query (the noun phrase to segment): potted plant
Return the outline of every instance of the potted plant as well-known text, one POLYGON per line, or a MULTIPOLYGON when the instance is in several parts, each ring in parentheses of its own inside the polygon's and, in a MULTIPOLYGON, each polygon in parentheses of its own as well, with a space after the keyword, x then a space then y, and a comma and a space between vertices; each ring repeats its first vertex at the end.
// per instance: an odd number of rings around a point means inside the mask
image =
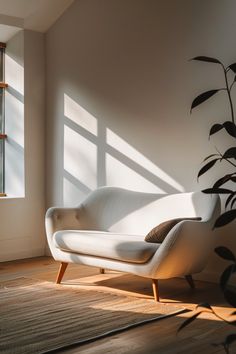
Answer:
MULTIPOLYGON (((215 123, 210 129, 209 134, 209 138, 221 131, 224 131, 232 142, 232 145, 225 151, 219 151, 217 147, 215 152, 206 157, 203 161, 204 163, 198 174, 198 178, 213 168, 219 167, 222 161, 226 162, 232 170, 229 174, 222 173, 222 176, 210 187, 203 190, 204 193, 213 194, 218 194, 225 197, 224 206, 224 212, 215 220, 214 228, 223 227, 236 219, 236 134, 235 115, 232 97, 232 90, 236 81, 236 63, 226 66, 219 60, 211 57, 201 56, 197 56, 190 60, 203 62, 218 65, 223 71, 225 82, 223 88, 209 90, 197 96, 193 101, 191 107, 191 113, 193 109, 209 99, 214 95, 220 92, 227 95, 230 110, 230 118, 221 123, 215 123)), ((231 276, 236 272, 236 257, 231 250, 223 246, 215 248, 216 254, 230 263, 223 272, 220 278, 220 287, 227 302, 235 309, 236 309, 236 289, 229 284, 231 276)), ((236 326, 236 321, 229 319, 236 315, 236 310, 232 310, 231 316, 227 319, 222 317, 207 303, 203 303, 198 305, 195 312, 186 320, 182 324, 179 328, 178 332, 195 320, 202 312, 211 312, 216 316, 230 325, 236 326)), ((229 353, 230 346, 236 339, 236 333, 228 335, 223 342, 214 344, 223 347, 226 353, 229 353)))

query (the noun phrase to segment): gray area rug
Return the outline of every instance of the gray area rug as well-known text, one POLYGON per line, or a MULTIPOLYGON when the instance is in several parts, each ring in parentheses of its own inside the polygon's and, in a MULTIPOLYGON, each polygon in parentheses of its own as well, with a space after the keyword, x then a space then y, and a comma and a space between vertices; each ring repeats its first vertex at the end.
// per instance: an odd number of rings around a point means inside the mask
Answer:
POLYGON ((58 285, 47 282, 24 278, 17 279, 1 283, 0 290, 0 353, 13 354, 28 354, 47 353, 83 344, 96 339, 119 332, 126 329, 183 312, 184 309, 173 304, 157 303, 153 300, 141 299, 97 291, 91 291, 78 287, 58 285))

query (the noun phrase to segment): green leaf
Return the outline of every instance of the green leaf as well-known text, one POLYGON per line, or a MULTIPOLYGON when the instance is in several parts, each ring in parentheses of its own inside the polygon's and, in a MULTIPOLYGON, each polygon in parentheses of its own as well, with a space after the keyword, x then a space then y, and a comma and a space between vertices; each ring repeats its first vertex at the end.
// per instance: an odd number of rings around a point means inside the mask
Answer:
POLYGON ((216 343, 211 344, 216 347, 223 346, 223 349, 224 347, 226 353, 229 353, 229 348, 231 344, 235 341, 236 341, 236 334, 231 334, 229 335, 225 338, 224 342, 216 343))
MULTIPOLYGON (((236 192, 231 192, 231 193, 228 197, 225 203, 225 208, 227 208, 230 202, 234 197, 236 194, 236 192)), ((231 203, 231 207, 232 209, 232 205, 231 203)))
POLYGON ((209 303, 201 303, 197 305, 196 308, 197 309, 201 308, 205 308, 211 310, 212 312, 212 308, 209 303))
POLYGON ((229 121, 227 121, 222 124, 218 124, 218 123, 213 125, 210 130, 209 137, 210 139, 210 136, 216 133, 224 128, 227 132, 227 133, 233 137, 236 137, 236 126, 233 122, 229 121))
POLYGON ((236 159, 236 147, 231 147, 233 148, 229 148, 224 154, 222 158, 224 159, 228 158, 232 158, 236 159))
POLYGON ((228 211, 220 215, 217 219, 214 225, 214 229, 215 228, 221 227, 231 222, 235 219, 236 219, 236 209, 235 209, 228 211))
POLYGON ((229 346, 230 345, 235 341, 236 341, 236 334, 232 334, 228 335, 225 339, 225 343, 224 341, 225 345, 229 346))
POLYGON ((215 182, 213 186, 213 189, 217 188, 229 181, 231 180, 232 176, 232 174, 228 174, 224 176, 215 182))
POLYGON ((236 138, 236 126, 233 122, 229 121, 227 121, 223 123, 224 128, 225 128, 229 135, 231 135, 231 136, 236 138))
POLYGON ((214 124, 211 128, 210 130, 209 137, 222 129, 223 129, 223 125, 221 124, 214 124))
POLYGON ((222 65, 222 63, 218 60, 214 58, 205 56, 198 56, 193 58, 190 60, 194 60, 206 62, 217 63, 222 65))
POLYGON ((215 165, 216 161, 220 160, 219 159, 218 157, 217 159, 215 159, 209 162, 201 168, 198 174, 197 178, 198 178, 206 172, 215 165))
POLYGON ((191 107, 191 112, 192 110, 192 109, 199 105, 211 97, 219 91, 218 89, 214 90, 210 90, 203 93, 197 96, 193 101, 191 107))
POLYGON ((231 210, 233 208, 235 201, 236 203, 236 198, 232 200, 231 204, 230 208, 231 206, 231 210))
MULTIPOLYGON (((224 296, 228 303, 232 306, 236 308, 236 294, 235 290, 229 289, 228 289, 224 291, 224 296)), ((236 326, 236 321, 232 321, 231 323, 230 321, 230 324, 236 326)))
POLYGON ((215 249, 215 253, 222 258, 226 260, 232 261, 235 262, 236 260, 236 259, 233 253, 228 248, 221 246, 216 248, 215 249))
POLYGON ((231 193, 231 190, 223 188, 219 188, 213 187, 214 188, 209 188, 202 190, 203 193, 210 194, 227 194, 231 193))
POLYGON ((223 291, 224 291, 229 280, 231 276, 236 270, 236 266, 233 264, 232 264, 226 268, 222 274, 220 278, 220 286, 223 291))
POLYGON ((229 65, 229 67, 235 74, 236 72, 236 63, 232 63, 234 64, 229 65))
POLYGON ((212 154, 208 156, 202 161, 204 162, 210 158, 215 156, 219 156, 219 154, 212 154))
POLYGON ((190 317, 182 323, 180 327, 178 328, 177 333, 179 332, 184 328, 194 321, 200 314, 202 312, 199 312, 190 317))

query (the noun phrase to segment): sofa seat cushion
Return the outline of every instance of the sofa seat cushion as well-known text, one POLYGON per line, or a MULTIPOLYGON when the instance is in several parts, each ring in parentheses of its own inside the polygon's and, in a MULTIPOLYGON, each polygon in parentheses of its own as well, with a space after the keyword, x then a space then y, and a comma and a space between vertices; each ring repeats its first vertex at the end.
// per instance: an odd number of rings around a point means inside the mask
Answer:
POLYGON ((145 263, 152 257, 160 245, 156 244, 148 243, 143 240, 143 236, 127 235, 115 233, 98 231, 70 230, 65 230, 61 231, 57 231, 53 236, 54 246, 64 251, 104 258, 113 259, 125 262, 136 263, 145 263))

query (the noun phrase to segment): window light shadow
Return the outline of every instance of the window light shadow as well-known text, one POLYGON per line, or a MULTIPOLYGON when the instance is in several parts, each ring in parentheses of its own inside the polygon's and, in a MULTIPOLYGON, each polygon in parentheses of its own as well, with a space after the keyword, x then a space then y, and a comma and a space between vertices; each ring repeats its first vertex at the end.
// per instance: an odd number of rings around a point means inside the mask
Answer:
MULTIPOLYGON (((63 196, 63 200, 67 199, 69 185, 71 185, 71 194, 86 196, 89 191, 101 186, 106 185, 153 193, 175 193, 184 191, 182 186, 170 176, 148 159, 136 149, 109 128, 105 126, 103 122, 95 117, 65 93, 64 98, 64 161, 63 184, 68 186, 66 192, 64 187, 63 196), (78 193, 75 193, 76 189, 78 193)), ((77 201, 72 199, 72 203, 77 201)))
POLYGON ((6 91, 12 96, 16 98, 17 100, 23 104, 24 104, 24 95, 23 95, 11 86, 9 85, 6 91))
POLYGON ((9 137, 7 140, 7 146, 5 156, 6 183, 6 191, 11 191, 6 194, 17 196, 24 196, 24 186, 22 182, 24 179, 24 148, 15 141, 9 137))
POLYGON ((97 157, 97 149, 96 144, 93 143, 86 138, 79 134, 74 130, 65 125, 64 128, 64 170, 74 177, 89 189, 95 189, 97 185, 96 163, 97 157))
POLYGON ((143 177, 149 180, 152 184, 161 189, 162 192, 169 188, 173 188, 173 193, 177 191, 183 192, 183 187, 167 174, 143 155, 110 129, 106 127, 107 144, 107 148, 108 152, 111 156, 116 157, 120 161, 129 166, 143 177))
POLYGON ((64 115, 79 126, 83 128, 87 131, 96 136, 97 136, 97 119, 94 117, 77 103, 68 96, 68 95, 64 94, 64 115))
MULTIPOLYGON (((187 308, 195 308, 196 304, 208 301, 209 303, 220 311, 222 310, 226 313, 231 313, 232 309, 228 304, 224 302, 224 297, 217 284, 199 281, 195 280, 196 285, 196 289, 191 289, 183 278, 173 278, 169 279, 159 280, 160 292, 161 297, 164 303, 181 303, 188 304, 187 308)), ((101 275, 97 274, 97 268, 95 268, 94 274, 86 277, 81 276, 77 279, 67 280, 62 284, 67 285, 72 285, 76 287, 77 285, 92 287, 95 291, 99 288, 105 291, 110 292, 110 291, 115 293, 120 292, 124 295, 131 295, 140 298, 149 298, 153 299, 153 291, 150 279, 131 274, 107 270, 106 270, 105 275, 101 275)))
POLYGON ((13 88, 15 91, 23 96, 24 94, 24 69, 22 65, 17 62, 15 58, 6 51, 5 58, 5 69, 6 67, 5 74, 5 80, 11 88, 13 88))
POLYGON ((20 100, 14 95, 13 95, 7 90, 5 94, 5 117, 6 115, 5 124, 5 129, 6 133, 10 138, 16 142, 18 146, 20 145, 23 149, 24 147, 24 103, 20 100))
POLYGON ((63 186, 64 196, 64 205, 67 206, 71 206, 72 202, 71 201, 75 200, 74 204, 77 205, 81 199, 82 200, 83 200, 85 196, 89 194, 92 190, 89 188, 84 184, 68 172, 64 170, 63 186))

